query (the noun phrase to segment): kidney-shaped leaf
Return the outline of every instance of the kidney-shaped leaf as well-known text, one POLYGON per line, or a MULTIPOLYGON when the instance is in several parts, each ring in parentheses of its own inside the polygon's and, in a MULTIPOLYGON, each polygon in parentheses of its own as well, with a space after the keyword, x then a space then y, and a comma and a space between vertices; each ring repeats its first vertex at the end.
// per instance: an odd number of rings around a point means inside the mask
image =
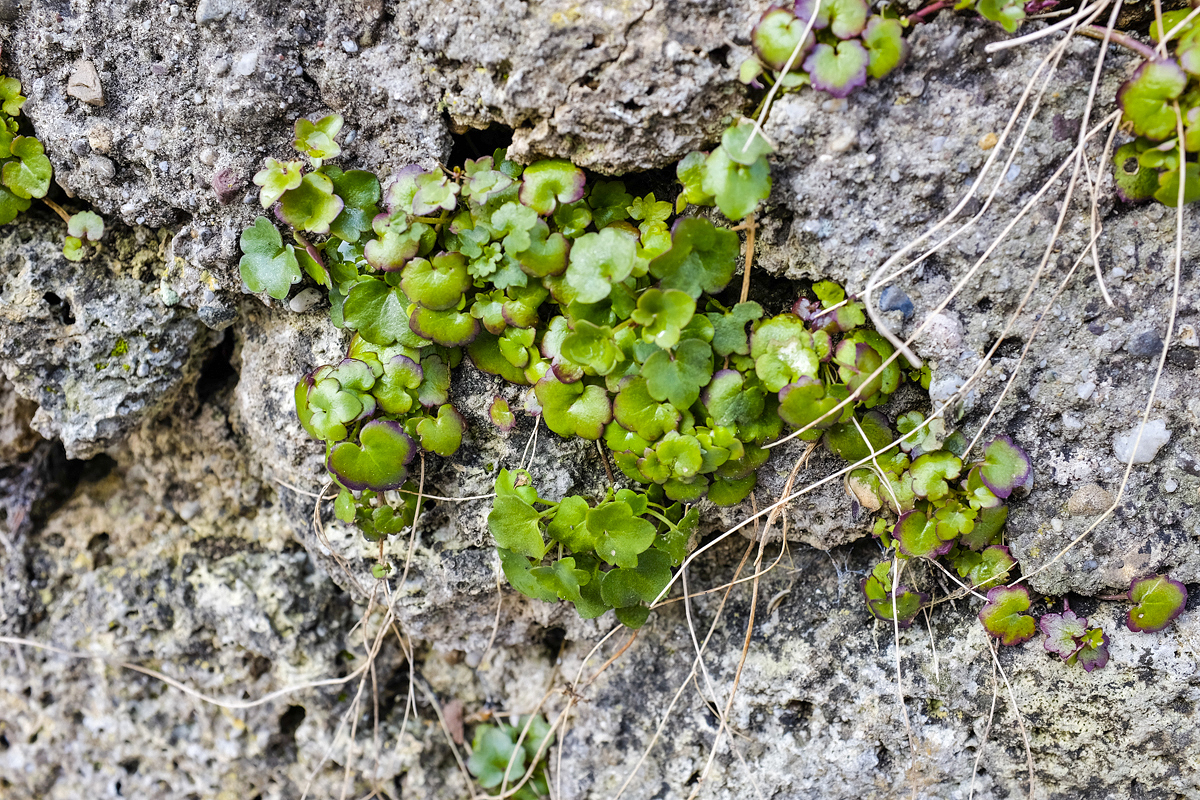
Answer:
POLYGON ((1014 645, 1019 644, 1033 637, 1038 627, 1033 617, 1024 613, 1031 607, 1031 600, 1028 590, 1023 586, 1016 587, 997 587, 990 590, 987 595, 987 602, 978 616, 986 631, 1005 645, 1014 645))
POLYGON ((332 448, 328 457, 327 466, 343 485, 354 490, 385 491, 401 487, 407 474, 406 466, 415 452, 415 445, 399 423, 391 420, 374 420, 365 424, 359 434, 360 443, 342 442, 332 448))
POLYGON ((1167 575, 1159 575, 1132 580, 1129 592, 1129 599, 1135 604, 1128 612, 1126 623, 1129 630, 1137 632, 1158 632, 1183 612, 1187 599, 1187 589, 1183 583, 1173 580, 1167 575))

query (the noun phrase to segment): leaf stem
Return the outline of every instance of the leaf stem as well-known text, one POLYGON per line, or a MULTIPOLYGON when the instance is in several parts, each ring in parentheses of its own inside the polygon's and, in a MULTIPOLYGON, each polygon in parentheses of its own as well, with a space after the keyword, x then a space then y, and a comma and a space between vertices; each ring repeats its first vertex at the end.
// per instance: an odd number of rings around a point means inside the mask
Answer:
POLYGON ((920 9, 907 17, 907 21, 911 24, 919 24, 928 21, 928 18, 934 15, 938 12, 953 5, 954 0, 938 0, 920 9))
POLYGON ((1150 61, 1158 60, 1159 56, 1151 47, 1127 34, 1119 31, 1110 31, 1098 25, 1087 25, 1079 28, 1076 32, 1080 35, 1102 41, 1107 37, 1111 44, 1118 44, 1150 61))
POLYGON ((64 223, 70 224, 70 215, 60 205, 53 201, 48 199, 42 198, 42 202, 50 208, 62 219, 64 223))

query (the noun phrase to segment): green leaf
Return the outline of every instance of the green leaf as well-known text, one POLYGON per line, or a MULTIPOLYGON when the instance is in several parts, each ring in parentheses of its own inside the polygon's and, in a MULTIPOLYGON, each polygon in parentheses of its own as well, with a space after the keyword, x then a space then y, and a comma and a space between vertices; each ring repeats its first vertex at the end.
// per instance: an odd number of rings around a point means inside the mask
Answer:
POLYGON ((383 373, 377 381, 371 392, 384 412, 390 414, 405 414, 413 408, 413 391, 421 385, 424 377, 424 371, 416 361, 403 355, 396 355, 383 362, 383 373))
POLYGON ((960 566, 958 570, 960 577, 968 578, 972 586, 988 588, 1004 581, 1012 570, 1016 567, 1016 561, 1012 557, 1008 547, 994 545, 985 548, 980 554, 967 553, 976 557, 960 566))
POLYGON ((621 181, 605 182, 601 181, 593 186, 587 200, 592 212, 595 224, 598 229, 602 229, 615 222, 629 218, 628 208, 634 198, 625 191, 625 185, 621 181))
POLYGON ((260 194, 260 204, 265 210, 280 199, 285 192, 298 188, 303 180, 303 162, 299 161, 282 162, 269 157, 265 161, 265 167, 253 176, 253 183, 261 187, 260 194))
POLYGON ((690 322, 695 311, 695 300, 685 292, 670 288, 664 292, 656 288, 651 288, 644 292, 638 300, 637 306, 631 315, 632 320, 642 326, 641 336, 644 342, 652 343, 665 350, 674 348, 679 340, 681 330, 690 322))
POLYGON ((1026 16, 1024 0, 979 0, 976 7, 980 14, 990 20, 1000 23, 1006 32, 1013 33, 1017 30, 1026 16))
MULTIPOLYGON (((762 62, 775 71, 782 71, 787 64, 806 29, 806 20, 799 19, 789 10, 782 8, 773 8, 765 12, 753 30, 751 36, 751 43, 762 62)), ((792 71, 799 71, 806 55, 815 43, 815 39, 810 31, 798 55, 792 61, 792 71)))
POLYGON ((706 158, 704 168, 705 172, 702 184, 703 191, 714 197, 717 206, 729 220, 738 221, 756 210, 759 204, 769 196, 771 188, 770 169, 766 158, 760 158, 751 166, 742 165, 730 158, 723 147, 719 147, 706 158))
POLYGON ((928 595, 912 591, 902 585, 898 586, 893 604, 892 580, 890 572, 892 561, 885 561, 878 564, 872 571, 871 575, 861 581, 860 586, 867 601, 868 608, 875 618, 889 623, 895 618, 900 628, 909 628, 923 604, 929 601, 928 595))
POLYGON ((328 234, 334 221, 344 209, 344 201, 333 193, 333 183, 326 175, 319 173, 310 173, 304 176, 299 186, 284 193, 282 197, 278 214, 281 219, 294 228, 313 233, 328 234))
POLYGON ((1118 148, 1114 155, 1114 180, 1118 194, 1124 202, 1139 202, 1151 198, 1158 189, 1159 179, 1157 171, 1143 166, 1138 157, 1141 151, 1137 143, 1131 142, 1118 148))
POLYGON ((676 174, 682 186, 682 190, 677 200, 676 207, 676 213, 682 212, 688 205, 709 206, 713 205, 714 199, 712 195, 704 191, 703 184, 707 154, 700 152, 690 152, 677 165, 676 174))
POLYGON ((451 181, 441 169, 437 169, 432 172, 416 175, 414 179, 417 189, 413 196, 411 210, 413 214, 421 216, 436 213, 441 210, 450 211, 454 210, 457 204, 456 196, 460 190, 458 183, 451 181))
POLYGON ((498 494, 488 515, 487 520, 488 529, 496 542, 497 546, 529 558, 540 559, 547 552, 540 528, 540 516, 531 504, 515 494, 498 494))
POLYGON ((734 506, 744 501, 757 484, 757 473, 753 473, 741 478, 715 478, 708 490, 707 497, 715 506, 726 507, 734 506))
POLYGON ((682 434, 676 431, 669 431, 655 444, 654 449, 646 451, 643 459, 639 460, 638 465, 639 470, 656 483, 663 483, 672 479, 691 479, 699 473, 703 466, 703 451, 699 441, 695 436, 682 434))
POLYGON ((86 251, 82 240, 74 236, 66 236, 64 242, 63 251, 63 255, 68 261, 79 262, 83 260, 86 251))
POLYGON ((374 268, 385 271, 396 271, 401 269, 408 260, 430 249, 436 236, 434 229, 423 223, 413 223, 410 227, 403 215, 389 219, 381 219, 382 215, 372 222, 374 232, 380 237, 367 242, 364 248, 364 257, 374 268))
POLYGON ((835 424, 825 433, 823 440, 830 451, 849 462, 857 462, 871 455, 871 453, 889 445, 895 437, 882 414, 873 411, 867 413, 856 428, 853 421, 835 424), (865 442, 862 434, 866 436, 865 442))
POLYGON ((633 269, 636 256, 636 244, 629 236, 613 228, 606 228, 597 233, 585 234, 577 239, 570 250, 569 263, 566 272, 566 281, 577 293, 577 301, 583 303, 596 303, 609 296, 612 285, 628 278, 633 269))
MULTIPOLYGON (((635 517, 629 505, 624 502, 611 501, 602 503, 587 512, 586 528, 595 542, 595 554, 607 563, 626 568, 638 567, 647 557, 647 552, 654 541, 656 532, 653 524, 639 517, 635 517)), ((605 601, 616 608, 633 603, 612 603, 605 594, 605 601)), ((666 565, 669 581, 669 558, 661 556, 666 565)), ((651 564, 656 560, 651 556, 651 564)))
POLYGON ((712 350, 710 345, 699 339, 687 339, 680 344, 673 354, 658 349, 645 361, 644 371, 650 396, 660 402, 666 401, 677 408, 686 409, 698 399, 701 388, 709 383, 713 373, 712 350))
POLYGON ((1037 628, 1034 618, 1023 613, 1031 607, 1031 599, 1028 591, 1024 586, 1012 587, 996 587, 987 592, 987 602, 978 615, 986 631, 1005 645, 1017 645, 1035 636, 1037 628))
POLYGON ((509 732, 493 726, 485 725, 477 728, 472 747, 472 753, 467 763, 467 767, 484 789, 491 789, 499 786, 506 781, 510 787, 518 783, 526 770, 525 750, 516 748, 515 739, 509 732))
POLYGON ((299 264, 291 246, 284 246, 278 229, 265 217, 259 215, 253 225, 243 230, 240 239, 240 247, 243 254, 239 263, 241 279, 253 293, 266 291, 274 299, 283 300, 288 296, 291 286, 302 279, 299 264))
POLYGON ((340 114, 331 114, 314 123, 305 118, 296 119, 294 145, 297 150, 311 159, 315 168, 319 168, 323 160, 337 157, 341 151, 340 147, 334 140, 343 126, 344 120, 340 114))
POLYGON ((0 77, 0 111, 7 115, 14 117, 18 115, 27 98, 20 94, 21 85, 18 79, 10 77, 0 77))
MULTIPOLYGON (((1024 485, 1032 476, 1032 466, 1028 455, 1006 435, 999 435, 989 442, 984 448, 984 461, 980 468, 979 477, 991 492, 998 498, 1007 499, 1015 489, 1024 485)), ((948 477, 957 477, 957 473, 948 477)))
POLYGON ((384 491, 401 487, 407 474, 406 466, 415 451, 414 443, 404 432, 401 424, 388 420, 373 420, 365 424, 359 434, 359 443, 342 442, 333 446, 327 460, 327 467, 343 485, 354 490, 384 491))
POLYGON ((999 541, 999 536, 1007 519, 1009 509, 1004 505, 989 507, 978 508, 974 527, 960 538, 960 544, 975 550, 980 550, 993 543, 999 541))
POLYGON ((602 387, 584 384, 580 382, 564 384, 552 376, 548 376, 535 384, 535 394, 543 409, 543 416, 548 427, 558 435, 565 437, 576 435, 589 440, 598 439, 602 434, 605 426, 612 418, 608 395, 602 387))
POLYGON ((426 417, 416 424, 416 433, 422 448, 445 457, 453 456, 460 447, 466 427, 466 420, 451 405, 445 404, 439 410, 436 419, 426 417))
POLYGON ((479 323, 470 313, 453 309, 444 311, 436 311, 416 305, 409 307, 409 328, 418 336, 432 341, 445 347, 455 347, 470 344, 479 333, 479 323))
POLYGON ((354 522, 356 515, 356 510, 354 497, 348 489, 342 488, 337 497, 334 505, 336 518, 343 522, 348 523, 354 522))
POLYGON ((625 379, 613 403, 613 411, 616 422, 628 430, 635 432, 644 440, 653 441, 677 427, 681 418, 680 412, 672 405, 657 403, 649 393, 646 380, 640 376, 625 379))
POLYGON ((661 288, 665 290, 675 289, 685 292, 696 300, 702 293, 717 294, 729 283, 736 269, 740 246, 737 234, 732 231, 717 227, 707 220, 700 218, 686 218, 677 224, 672 235, 672 246, 670 250, 654 259, 649 266, 650 274, 661 281, 661 288))
POLYGON ((747 387, 743 376, 735 370, 721 370, 716 372, 705 390, 703 401, 710 416, 711 424, 719 426, 732 426, 754 421, 761 416, 765 408, 763 391, 755 387, 747 387))
POLYGON ((404 345, 413 340, 420 341, 411 331, 406 310, 409 303, 398 287, 391 286, 383 280, 371 278, 354 283, 344 302, 343 310, 346 327, 357 332, 368 341, 381 346, 386 346, 398 341, 404 345))
MULTIPOLYGON (((1180 173, 1177 167, 1162 173, 1159 177, 1159 187, 1154 194, 1154 198, 1165 205, 1173 208, 1179 204, 1180 173)), ((1200 199, 1200 164, 1188 162, 1185 168, 1185 184, 1183 203, 1188 204, 1200 199)))
POLYGON ((947 553, 953 548, 953 539, 947 541, 940 538, 937 531, 936 520, 929 518, 919 510, 912 510, 901 515, 894 528, 892 535, 897 541, 901 552, 910 557, 933 558, 947 553))
POLYGON ((332 235, 349 242, 358 242, 363 234, 372 230, 372 221, 379 212, 378 204, 381 198, 381 189, 378 178, 372 173, 364 170, 351 170, 344 172, 336 167, 326 167, 324 171, 330 178, 334 187, 334 192, 344 203, 343 209, 331 224, 330 231, 332 235))
POLYGON ((722 136, 722 147, 730 159, 739 164, 747 166, 752 166, 761 158, 774 152, 774 148, 765 138, 761 131, 755 132, 755 124, 753 120, 746 118, 742 118, 734 125, 726 129, 722 136))
POLYGON ((607 326, 598 326, 586 320, 580 320, 575 323, 574 330, 562 338, 560 351, 563 358, 583 368, 588 374, 599 375, 608 375, 623 358, 623 353, 613 340, 613 330, 607 326))
POLYGON ((1175 61, 1164 59, 1144 62, 1127 82, 1121 85, 1117 95, 1118 104, 1123 111, 1123 122, 1129 123, 1136 134, 1154 139, 1168 139, 1176 132, 1176 116, 1173 102, 1181 96, 1188 82, 1187 75, 1175 61))
POLYGON ((103 218, 91 211, 82 211, 71 216, 68 222, 68 235, 83 240, 98 242, 103 236, 105 227, 103 218))
POLYGON ((1167 575, 1159 575, 1132 580, 1128 597, 1134 605, 1128 612, 1126 624, 1130 631, 1139 632, 1155 632, 1163 630, 1168 624, 1182 613, 1186 605, 1188 593, 1185 585, 1172 579, 1167 575))
POLYGON ((511 410, 507 400, 497 394, 489 407, 489 417, 492 422, 497 428, 506 433, 511 431, 515 425, 516 421, 515 416, 511 410))
POLYGON ((580 587, 588 583, 592 575, 587 571, 576 569, 576 560, 570 556, 556 560, 551 566, 535 567, 530 570, 531 575, 550 593, 554 594, 556 598, 578 603, 582 601, 580 587))
POLYGON ((437 254, 430 260, 416 258, 406 264, 401 273, 401 288, 406 296, 423 307, 438 311, 450 309, 457 305, 472 283, 467 271, 467 259, 461 253, 451 252, 437 254))
POLYGON ((822 429, 830 427, 848 415, 850 407, 846 405, 841 412, 832 412, 841 400, 827 391, 825 386, 819 379, 802 377, 795 382, 785 385, 779 392, 779 416, 790 425, 797 428, 814 427, 800 437, 812 441, 820 438, 822 429))
POLYGON ((586 525, 589 509, 587 502, 577 495, 569 495, 562 500, 547 528, 547 534, 554 540, 561 543, 573 553, 589 553, 595 550, 598 538, 586 525))
POLYGON ((0 172, 4 184, 13 194, 22 199, 43 198, 48 190, 53 169, 49 160, 45 155, 41 142, 30 136, 17 136, 12 141, 9 149, 14 160, 6 162, 0 172))
POLYGON ((18 214, 28 210, 31 204, 31 200, 26 198, 22 198, 13 193, 3 186, 0 186, 0 225, 9 224, 18 214))
POLYGON ((936 501, 946 496, 950 490, 948 481, 959 476, 962 465, 961 460, 948 451, 939 451, 920 456, 913 463, 910 469, 913 479, 913 488, 916 495, 936 501))
POLYGON ((521 203, 532 208, 541 216, 551 215, 559 203, 572 203, 581 199, 584 193, 585 177, 583 172, 568 161, 561 159, 547 159, 535 162, 526 168, 522 176, 522 183, 519 196, 521 203))
POLYGON ((909 45, 903 37, 903 27, 899 20, 872 15, 862 35, 862 40, 868 52, 869 58, 867 70, 869 77, 880 80, 904 62, 909 52, 909 45))
POLYGON ((820 364, 817 352, 812 348, 813 340, 803 321, 794 314, 782 314, 765 321, 756 328, 750 338, 750 357, 754 359, 755 373, 769 391, 780 391, 786 385, 794 383, 803 378, 816 379, 820 364))
POLYGON ((635 567, 619 567, 608 572, 604 576, 601 591, 604 602, 617 609, 635 606, 641 603, 652 603, 670 582, 672 576, 670 557, 664 553, 654 550, 647 550, 638 557, 635 567))
POLYGON ((714 327, 713 348, 717 355, 724 356, 735 354, 749 355, 749 339, 746 328, 747 323, 761 319, 764 313, 761 305, 756 302, 750 301, 736 304, 729 312, 723 314, 711 312, 706 315, 714 327))

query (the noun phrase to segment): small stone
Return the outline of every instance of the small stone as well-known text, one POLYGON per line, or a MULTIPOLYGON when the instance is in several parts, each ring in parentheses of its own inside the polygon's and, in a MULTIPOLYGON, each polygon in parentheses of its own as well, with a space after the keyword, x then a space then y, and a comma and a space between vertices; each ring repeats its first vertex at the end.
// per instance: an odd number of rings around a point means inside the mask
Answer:
POLYGON ((900 311, 905 320, 912 318, 915 310, 912 302, 908 295, 896 286, 889 285, 883 289, 879 299, 879 308, 884 311, 900 311))
POLYGON ((99 107, 105 104, 103 91, 98 73, 93 63, 89 60, 81 59, 75 63, 73 70, 68 80, 67 94, 76 98, 88 105, 99 107))
POLYGON ((898 170, 892 169, 889 174, 890 180, 894 183, 899 182, 901 176, 898 170))
POLYGON ((1064 529, 1064 524, 1061 519, 1056 517, 1051 520, 1051 525, 1052 529, 1056 532, 1060 532, 1064 529))
POLYGON ((1075 389, 1077 397, 1081 400, 1086 400, 1090 398, 1096 389, 1096 383, 1087 380, 1076 385, 1075 389))
POLYGON ((1178 490, 1179 486, 1178 482, 1171 478, 1167 478, 1163 484, 1163 491, 1169 494, 1172 494, 1178 490))
POLYGON ((199 155, 199 160, 207 166, 213 166, 217 160, 217 152, 211 148, 205 147, 207 148, 202 149, 199 155))
POLYGON ((233 74, 239 76, 244 77, 252 75, 256 71, 258 56, 256 52, 249 51, 242 54, 233 65, 232 70, 233 74))
POLYGON ((987 132, 979 141, 979 147, 985 151, 989 151, 995 147, 998 142, 998 138, 996 134, 992 132, 987 132))
POLYGON ((1083 420, 1079 417, 1068 412, 1064 412, 1062 416, 1062 423, 1064 428, 1068 430, 1081 430, 1084 426, 1083 420))
POLYGON ((163 161, 158 164, 159 169, 163 174, 167 174, 170 169, 170 165, 168 161, 163 161))
POLYGON ((86 139, 81 138, 74 141, 71 146, 72 151, 76 156, 83 157, 87 156, 90 153, 91 149, 86 139))
POLYGON ((196 501, 190 501, 180 506, 178 513, 181 518, 186 522, 192 520, 201 513, 202 507, 200 503, 196 501))
POLYGON ((312 41, 311 36, 302 26, 297 26, 293 28, 292 34, 293 36, 299 44, 307 44, 312 41))
POLYGON ((1200 347, 1200 335, 1197 334, 1196 328, 1191 324, 1181 326, 1179 333, 1179 339, 1180 343, 1187 347, 1200 347))
POLYGON ((113 133, 109 128, 103 125, 97 125, 89 129, 87 139, 92 151, 100 153, 109 153, 113 145, 113 133))
POLYGON ((305 313, 311 309, 321 301, 321 293, 314 288, 310 287, 299 293, 289 301, 288 305, 291 310, 296 313, 305 313))
POLYGON ((1068 501, 1068 512, 1074 516, 1101 514, 1113 505, 1114 499, 1108 491, 1096 484, 1092 483, 1081 487, 1074 492, 1068 501))
POLYGON ((358 52, 359 49, 356 43, 349 39, 344 39, 341 43, 342 48, 346 53, 351 54, 358 52))
POLYGON ((1005 177, 1006 182, 1011 183, 1015 182, 1019 176, 1021 171, 1021 166, 1017 164, 1013 164, 1009 169, 1005 177))
POLYGON ((1146 359, 1160 355, 1162 348, 1162 341, 1154 331, 1147 331, 1133 337, 1126 346, 1127 353, 1137 358, 1146 359))
POLYGON ((1143 464, 1152 462, 1161 448, 1170 440, 1171 434, 1162 419, 1147 421, 1138 442, 1138 426, 1115 437, 1113 447, 1116 457, 1124 464, 1129 463, 1131 458, 1133 464, 1143 464), (1136 440, 1137 448, 1133 449, 1136 440))
POLYGON ((85 163, 88 170, 104 183, 110 181, 115 177, 116 171, 113 161, 103 155, 93 154, 88 156, 85 163))
POLYGON ((201 24, 209 22, 218 21, 225 18, 232 10, 232 0, 200 0, 196 13, 196 23, 201 24))
POLYGON ((211 73, 215 76, 221 76, 227 73, 230 68, 230 63, 227 59, 219 58, 212 62, 210 69, 211 73))
POLYGON ((240 175, 231 168, 227 167, 216 172, 211 179, 211 185, 219 203, 223 205, 227 205, 235 201, 240 193, 243 181, 240 175))

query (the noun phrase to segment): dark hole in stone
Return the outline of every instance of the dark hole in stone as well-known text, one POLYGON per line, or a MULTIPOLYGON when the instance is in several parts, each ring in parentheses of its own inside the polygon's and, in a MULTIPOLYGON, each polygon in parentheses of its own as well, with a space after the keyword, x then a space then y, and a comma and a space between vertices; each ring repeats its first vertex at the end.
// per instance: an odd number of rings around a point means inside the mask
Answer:
POLYGON ((202 404, 209 400, 222 390, 236 384, 239 375, 233 364, 234 338, 227 330, 220 343, 210 351, 206 358, 197 382, 197 395, 202 404))
POLYGON ((728 57, 730 52, 730 47, 727 45, 723 45, 708 52, 708 56, 710 60, 721 65, 723 67, 729 67, 729 61, 728 57))
POLYGON ((48 691, 46 691, 39 697, 39 701, 44 708, 54 703, 54 697, 52 693, 48 691))
POLYGON ((0 733, 0 750, 5 750, 9 749, 10 745, 8 740, 6 736, 0 733))
POLYGON ((54 309, 55 309, 62 324, 67 325, 74 324, 76 320, 72 312, 70 304, 53 292, 48 292, 43 295, 44 301, 54 309))
POLYGON ((977 309, 982 312, 988 312, 993 306, 993 302, 990 298, 984 297, 975 305, 977 309))
POLYGON ((288 707, 286 711, 280 716, 278 732, 272 735, 267 744, 267 752, 272 755, 282 760, 289 760, 294 757, 296 747, 295 734, 306 715, 306 710, 301 706, 292 705, 288 707))
POLYGON ((108 533, 101 533, 91 537, 87 545, 88 550, 92 555, 95 568, 98 568, 111 564, 111 558, 106 552, 110 537, 108 533))
MULTIPOLYGON (((1020 355, 1024 343, 1021 339, 1011 337, 1003 340, 992 357, 993 359, 1008 358, 1014 358, 1020 355)), ((984 351, 986 353, 991 352, 992 348, 997 346, 997 339, 992 339, 988 343, 984 351)))
POLYGON ((130 775, 137 773, 140 766, 140 758, 136 757, 131 757, 117 763, 130 775))
POLYGON ((122 782, 118 780, 114 785, 115 791, 118 796, 122 796, 122 782))
POLYGON ((98 482, 108 476, 117 465, 117 461, 105 454, 100 454, 84 462, 79 478, 80 482, 98 482))
POLYGON ((556 661, 561 650, 566 637, 566 632, 564 628, 556 626, 546 629, 543 635, 542 640, 548 656, 551 662, 556 661))
POLYGON ((634 111, 642 107, 636 102, 631 100, 629 101, 623 101, 622 105, 625 110, 634 111))
POLYGON ((460 134, 452 134, 452 145, 447 167, 462 167, 467 159, 477 159, 487 156, 491 156, 496 149, 507 148, 512 144, 513 132, 511 128, 497 124, 493 124, 483 129, 468 129, 460 134))

